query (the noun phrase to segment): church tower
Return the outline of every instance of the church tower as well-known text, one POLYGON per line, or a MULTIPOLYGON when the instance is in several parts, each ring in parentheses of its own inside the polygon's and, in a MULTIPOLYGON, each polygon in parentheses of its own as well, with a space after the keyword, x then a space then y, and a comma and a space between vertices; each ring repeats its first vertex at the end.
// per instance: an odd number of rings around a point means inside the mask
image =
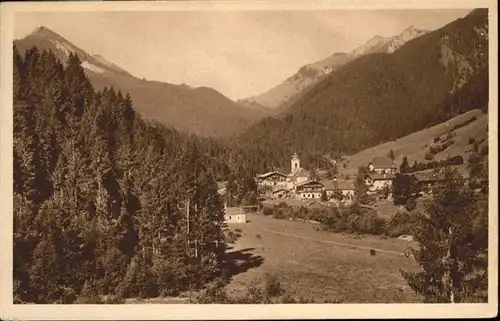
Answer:
POLYGON ((292 155, 291 162, 291 173, 293 173, 300 169, 300 161, 296 152, 292 155))

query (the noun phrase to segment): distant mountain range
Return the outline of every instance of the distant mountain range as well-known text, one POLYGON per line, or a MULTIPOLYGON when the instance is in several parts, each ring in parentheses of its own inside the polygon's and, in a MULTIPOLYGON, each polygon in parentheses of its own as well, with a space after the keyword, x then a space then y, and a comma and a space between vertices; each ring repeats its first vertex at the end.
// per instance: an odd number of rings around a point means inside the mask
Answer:
POLYGON ((420 30, 410 26, 401 33, 392 37, 387 37, 375 36, 368 41, 349 53, 335 53, 319 61, 303 66, 292 76, 279 85, 260 95, 239 100, 239 103, 249 106, 258 106, 283 110, 297 100, 304 91, 317 83, 327 75, 341 66, 364 55, 372 53, 392 53, 408 41, 430 32, 426 30, 420 30))
POLYGON ((156 81, 151 81, 137 78, 125 70, 99 55, 91 55, 79 48, 63 37, 47 28, 42 26, 34 30, 31 34, 20 40, 13 42, 21 54, 34 45, 40 50, 51 50, 62 62, 66 62, 71 52, 77 54, 87 75, 96 89, 100 89, 111 86, 124 92, 129 92, 133 100, 135 109, 145 117, 173 127, 179 130, 204 136, 223 136, 234 135, 265 116, 266 112, 258 108, 249 108, 236 103, 213 89, 204 87, 194 88, 184 85, 177 85, 156 81))
MULTIPOLYGON (((476 9, 463 18, 456 20, 441 28, 406 42, 411 36, 401 38, 396 46, 383 41, 371 41, 378 48, 385 47, 384 52, 363 55, 336 68, 312 86, 287 108, 274 117, 268 117, 253 125, 235 140, 236 144, 250 155, 255 154, 266 161, 255 167, 265 170, 268 166, 285 166, 289 161, 289 155, 296 150, 300 155, 350 154, 384 142, 390 141, 444 121, 472 109, 488 110, 489 85, 488 66, 488 9, 476 9)), ((364 52, 374 46, 368 46, 357 52, 364 52)), ((342 60, 342 56, 331 56, 342 60)))

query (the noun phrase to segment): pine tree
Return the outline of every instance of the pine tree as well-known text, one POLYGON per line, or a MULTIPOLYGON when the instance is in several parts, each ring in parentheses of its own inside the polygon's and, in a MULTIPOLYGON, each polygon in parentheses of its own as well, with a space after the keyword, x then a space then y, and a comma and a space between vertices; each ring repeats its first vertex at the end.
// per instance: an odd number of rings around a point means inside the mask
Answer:
POLYGON ((403 160, 400 166, 400 173, 405 174, 403 173, 408 173, 409 171, 409 165, 407 157, 405 156, 403 159, 403 160))
POLYGON ((415 273, 401 271, 404 277, 412 289, 423 296, 426 302, 436 302, 440 303, 449 302, 456 303, 470 301, 471 291, 478 285, 474 280, 474 275, 481 269, 482 257, 487 249, 487 243, 478 240, 473 223, 479 215, 476 208, 476 198, 472 190, 465 186, 463 178, 455 171, 446 167, 444 184, 436 193, 434 199, 426 204, 426 214, 418 216, 418 224, 415 229, 414 237, 420 247, 412 253, 423 270, 415 273))
POLYGON ((396 157, 392 149, 389 151, 388 157, 393 161, 394 161, 396 157))

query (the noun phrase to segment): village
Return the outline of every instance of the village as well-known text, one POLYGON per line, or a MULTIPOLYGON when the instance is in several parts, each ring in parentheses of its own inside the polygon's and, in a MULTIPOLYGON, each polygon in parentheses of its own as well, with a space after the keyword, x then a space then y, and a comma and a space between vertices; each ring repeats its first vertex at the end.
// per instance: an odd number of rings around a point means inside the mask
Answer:
MULTIPOLYGON (((356 194, 356 177, 350 177, 340 172, 331 179, 326 179, 322 170, 316 175, 323 178, 315 179, 309 170, 302 167, 299 156, 295 153, 291 156, 290 165, 290 172, 286 174, 279 171, 273 171, 256 175, 255 179, 258 189, 259 201, 264 204, 274 204, 283 203, 294 206, 313 206, 319 204, 323 206, 351 206, 355 200, 356 194)), ((375 196, 376 200, 388 204, 393 204, 393 183, 399 171, 395 161, 388 157, 374 157, 365 167, 364 183, 366 187, 365 194, 375 196)), ((444 178, 440 171, 421 171, 413 174, 418 183, 419 188, 422 193, 428 195, 432 193, 432 188, 444 178)), ((245 223, 247 210, 242 207, 229 207, 225 202, 225 219, 227 223, 245 223)), ((225 195, 226 191, 222 183, 219 194, 225 195)), ((337 165, 337 160, 332 160, 333 165, 337 165)))

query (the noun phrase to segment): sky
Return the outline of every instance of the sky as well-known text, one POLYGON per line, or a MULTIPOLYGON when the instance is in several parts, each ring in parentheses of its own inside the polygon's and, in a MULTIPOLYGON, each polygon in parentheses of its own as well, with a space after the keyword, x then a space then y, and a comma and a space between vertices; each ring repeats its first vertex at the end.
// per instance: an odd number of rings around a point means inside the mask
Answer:
POLYGON ((349 52, 376 35, 391 36, 398 34, 411 25, 419 29, 434 30, 467 14, 470 10, 458 9, 436 10, 334 10, 310 11, 187 11, 111 12, 23 12, 15 15, 14 38, 23 38, 37 27, 44 26, 59 34, 88 53, 101 55, 137 77, 178 84, 184 83, 194 87, 204 86, 213 88, 234 100, 263 93, 291 76, 302 66, 316 61, 338 52, 349 52))

